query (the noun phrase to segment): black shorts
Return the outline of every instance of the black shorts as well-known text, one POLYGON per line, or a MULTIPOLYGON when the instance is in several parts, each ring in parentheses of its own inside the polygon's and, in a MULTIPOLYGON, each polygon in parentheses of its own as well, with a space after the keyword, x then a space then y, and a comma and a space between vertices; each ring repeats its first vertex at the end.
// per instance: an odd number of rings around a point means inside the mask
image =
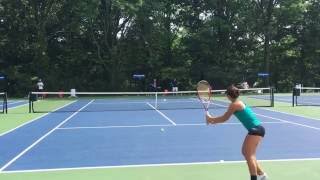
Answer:
POLYGON ((264 137, 265 135, 265 128, 263 126, 259 125, 254 127, 250 129, 249 130, 248 135, 252 135, 264 137))

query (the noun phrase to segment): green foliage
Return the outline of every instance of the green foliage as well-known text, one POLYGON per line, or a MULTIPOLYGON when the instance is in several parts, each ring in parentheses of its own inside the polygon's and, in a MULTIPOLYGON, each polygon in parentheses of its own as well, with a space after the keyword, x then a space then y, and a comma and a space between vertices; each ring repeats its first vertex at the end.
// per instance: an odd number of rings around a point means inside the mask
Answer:
POLYGON ((57 0, 40 1, 32 0, 13 1, 9 0, 1 0, 0 5, 0 72, 7 75, 10 83, 8 89, 11 94, 24 95, 29 91, 34 89, 36 77, 44 80, 46 89, 52 91, 75 88, 81 91, 116 91, 147 90, 147 86, 155 77, 164 89, 172 79, 178 79, 180 90, 187 90, 192 89, 194 84, 201 79, 206 79, 213 83, 216 88, 224 88, 229 84, 247 80, 251 86, 256 81, 275 86, 280 91, 288 91, 294 83, 299 82, 307 86, 320 86, 320 80, 320 14, 319 0, 289 0, 285 1, 269 0, 213 0, 209 1, 199 0, 157 0, 71 0, 67 1, 57 0), (132 74, 145 74, 146 78, 137 89, 132 78, 132 74), (257 72, 271 72, 270 82, 257 77, 257 72))

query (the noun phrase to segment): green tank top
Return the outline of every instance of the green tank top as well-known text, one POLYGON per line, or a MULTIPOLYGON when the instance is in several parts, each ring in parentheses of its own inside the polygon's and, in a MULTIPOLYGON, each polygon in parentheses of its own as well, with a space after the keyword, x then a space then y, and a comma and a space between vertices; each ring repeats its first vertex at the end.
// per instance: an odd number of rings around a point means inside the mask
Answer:
POLYGON ((257 118, 253 112, 250 107, 246 106, 243 110, 240 111, 236 111, 234 114, 245 127, 248 130, 252 128, 261 124, 260 120, 257 118))

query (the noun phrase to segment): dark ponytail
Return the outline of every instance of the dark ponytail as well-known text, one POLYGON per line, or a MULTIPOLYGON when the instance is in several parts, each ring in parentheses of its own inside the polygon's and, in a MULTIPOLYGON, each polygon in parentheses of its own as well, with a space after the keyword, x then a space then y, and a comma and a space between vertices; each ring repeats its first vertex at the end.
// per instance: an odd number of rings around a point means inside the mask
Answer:
POLYGON ((226 95, 230 96, 231 98, 236 99, 238 98, 240 94, 240 90, 236 87, 233 85, 232 85, 228 87, 226 91, 226 95))

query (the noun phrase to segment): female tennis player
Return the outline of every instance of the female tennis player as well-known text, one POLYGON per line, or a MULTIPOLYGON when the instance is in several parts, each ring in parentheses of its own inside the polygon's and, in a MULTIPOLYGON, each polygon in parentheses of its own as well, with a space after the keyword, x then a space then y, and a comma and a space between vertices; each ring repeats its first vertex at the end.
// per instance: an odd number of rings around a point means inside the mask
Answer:
POLYGON ((223 115, 218 117, 214 117, 209 114, 206 115, 206 119, 208 124, 222 123, 226 121, 234 114, 248 131, 248 133, 243 143, 242 149, 242 153, 246 159, 250 174, 252 180, 267 180, 267 175, 263 171, 257 161, 256 156, 256 150, 258 146, 265 134, 265 130, 260 121, 255 115, 252 111, 250 107, 245 105, 242 101, 238 99, 240 92, 238 88, 232 85, 227 88, 226 93, 227 98, 231 101, 227 111, 223 115))

